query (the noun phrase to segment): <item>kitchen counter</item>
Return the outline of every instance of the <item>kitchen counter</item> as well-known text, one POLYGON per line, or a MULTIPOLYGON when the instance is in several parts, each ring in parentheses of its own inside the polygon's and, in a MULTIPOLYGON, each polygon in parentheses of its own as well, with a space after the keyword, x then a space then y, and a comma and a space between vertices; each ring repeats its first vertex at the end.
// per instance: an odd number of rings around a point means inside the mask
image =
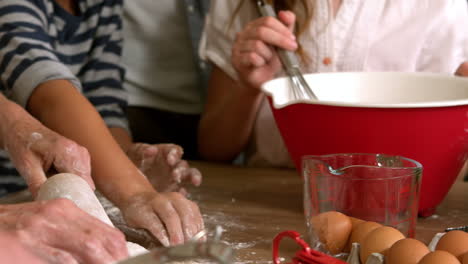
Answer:
MULTIPOLYGON (((191 199, 198 202, 202 211, 208 231, 213 232, 216 226, 220 226, 224 232, 222 233, 221 240, 228 244, 236 250, 236 263, 272 263, 272 239, 278 232, 286 230, 295 230, 305 235, 305 228, 302 205, 302 182, 295 170, 263 168, 250 168, 202 162, 191 162, 192 166, 199 168, 203 175, 203 184, 197 188, 188 187, 191 199)), ((468 184, 460 179, 454 185, 434 216, 423 219, 418 219, 416 237, 427 244, 437 232, 441 232, 447 227, 458 226, 468 224, 468 184)), ((281 255, 287 262, 298 248, 292 243, 286 242, 281 244, 281 255)), ((28 200, 30 196, 23 191, 5 198, 0 199, 0 203, 10 203, 28 200)))
MULTIPOLYGON (((295 170, 284 170, 264 168, 249 168, 207 163, 191 163, 202 171, 204 181, 201 187, 192 190, 192 198, 198 202, 204 215, 206 225, 211 231, 216 224, 220 225, 226 230, 222 238, 237 250, 237 260, 241 263, 272 263, 272 239, 278 232, 286 230, 295 230, 304 235, 306 235, 302 204, 302 182, 295 170)), ((445 199, 438 208, 436 214, 425 219, 419 218, 416 229, 416 238, 428 244, 436 233, 441 232, 447 227, 468 225, 468 182, 463 182, 460 177, 453 186, 445 199)), ((292 243, 281 244, 281 255, 287 262, 298 248, 292 243)))

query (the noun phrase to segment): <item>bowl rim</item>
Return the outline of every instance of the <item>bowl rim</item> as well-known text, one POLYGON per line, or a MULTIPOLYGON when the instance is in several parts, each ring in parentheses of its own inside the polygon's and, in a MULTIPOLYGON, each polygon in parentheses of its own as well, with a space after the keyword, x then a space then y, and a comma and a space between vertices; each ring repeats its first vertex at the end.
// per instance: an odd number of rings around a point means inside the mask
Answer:
MULTIPOLYGON (((379 103, 363 103, 351 102, 329 101, 316 101, 300 99, 298 100, 291 100, 288 102, 280 104, 274 100, 273 95, 267 88, 268 85, 273 82, 288 78, 285 75, 265 82, 261 85, 261 89, 271 100, 275 109, 280 109, 295 104, 308 104, 328 106, 348 107, 357 108, 434 108, 463 106, 468 105, 468 98, 455 100, 446 100, 422 102, 392 103, 385 104, 379 103)), ((304 74, 304 76, 325 75, 359 75, 364 76, 368 75, 381 76, 390 76, 401 75, 399 76, 414 78, 414 77, 421 78, 446 79, 450 81, 465 82, 468 88, 468 77, 464 77, 443 73, 411 72, 404 72, 388 71, 386 72, 333 72, 311 73, 304 74)))

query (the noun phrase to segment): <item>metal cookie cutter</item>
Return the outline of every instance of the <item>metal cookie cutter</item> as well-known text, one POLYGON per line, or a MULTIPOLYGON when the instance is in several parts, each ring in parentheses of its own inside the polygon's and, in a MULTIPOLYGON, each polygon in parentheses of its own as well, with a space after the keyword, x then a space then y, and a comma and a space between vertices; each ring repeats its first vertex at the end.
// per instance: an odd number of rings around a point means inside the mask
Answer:
POLYGON ((207 259, 215 261, 224 264, 229 264, 233 263, 234 256, 232 248, 220 242, 205 242, 201 243, 197 242, 192 242, 182 245, 168 248, 156 249, 153 250, 148 253, 131 258, 118 263, 119 264, 158 264, 175 262, 180 261, 207 259))
POLYGON ((291 262, 287 264, 346 264, 346 262, 333 257, 321 252, 311 249, 309 245, 305 241, 300 238, 300 234, 295 231, 285 231, 280 233, 274 238, 273 243, 273 264, 280 264, 281 262, 279 255, 279 246, 280 242, 284 237, 288 237, 293 239, 298 244, 303 248, 296 252, 294 257, 293 257, 291 262))
POLYGON ((226 244, 219 241, 220 234, 215 234, 215 237, 213 241, 199 242, 200 239, 206 235, 206 231, 202 230, 193 237, 190 242, 177 246, 165 248, 161 248, 153 249, 148 253, 137 256, 118 263, 119 264, 156 264, 168 263, 191 260, 202 260, 200 259, 215 261, 222 264, 231 264, 234 260, 234 250, 226 244))

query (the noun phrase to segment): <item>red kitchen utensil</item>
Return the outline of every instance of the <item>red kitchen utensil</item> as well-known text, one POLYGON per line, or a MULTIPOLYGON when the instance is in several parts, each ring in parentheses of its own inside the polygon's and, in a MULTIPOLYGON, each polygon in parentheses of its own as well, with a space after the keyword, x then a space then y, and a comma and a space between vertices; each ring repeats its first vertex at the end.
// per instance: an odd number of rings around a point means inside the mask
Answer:
POLYGON ((275 236, 273 243, 273 264, 280 264, 281 262, 279 255, 279 245, 281 240, 285 237, 291 238, 298 244, 303 248, 296 252, 295 256, 292 258, 292 262, 287 264, 346 264, 346 262, 340 260, 321 252, 311 249, 309 245, 305 241, 300 238, 300 234, 295 231, 284 231, 275 236))
POLYGON ((314 86, 314 91, 321 100, 295 100, 291 95, 288 78, 279 78, 265 83, 262 87, 268 97, 277 124, 285 143, 298 170, 301 171, 301 158, 306 155, 325 155, 335 153, 380 153, 403 156, 420 162, 424 168, 418 211, 421 216, 429 216, 433 214, 437 206, 445 197, 468 157, 468 79, 441 74, 415 73, 342 72, 340 73, 328 73, 306 74, 305 78, 309 84, 314 86))

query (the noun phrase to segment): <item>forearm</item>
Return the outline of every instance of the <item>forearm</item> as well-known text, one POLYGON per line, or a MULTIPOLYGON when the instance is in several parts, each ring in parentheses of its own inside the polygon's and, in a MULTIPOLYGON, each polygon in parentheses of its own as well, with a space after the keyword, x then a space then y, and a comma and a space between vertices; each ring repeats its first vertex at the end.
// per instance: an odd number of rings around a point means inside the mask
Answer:
POLYGON ((109 129, 113 137, 117 142, 125 153, 128 151, 132 144, 132 139, 128 132, 124 129, 119 127, 112 127, 109 129))
POLYGON ((11 133, 7 130, 12 127, 13 127, 14 123, 20 121, 25 121, 29 118, 33 119, 24 109, 15 103, 11 101, 6 98, 0 93, 0 149, 3 149, 5 144, 4 140, 6 136, 6 133, 11 133))
POLYGON ((218 161, 231 161, 244 150, 250 139, 259 107, 263 99, 263 94, 253 95, 244 92, 244 89, 232 89, 232 93, 223 97, 223 101, 215 105, 205 112, 200 122, 199 129, 199 135, 198 139, 200 155, 207 159, 218 161))
POLYGON ((132 196, 137 193, 154 191, 151 186, 144 176, 139 173, 137 169, 131 162, 114 139, 100 116, 92 105, 68 81, 62 80, 48 81, 36 88, 28 102, 28 108, 32 114, 42 121, 45 125, 63 135, 75 141, 88 149, 91 157, 92 175, 97 187, 111 200, 118 205, 122 205, 126 201, 132 196))
POLYGON ((4 138, 4 134, 6 133, 5 129, 8 125, 8 119, 7 119, 9 115, 10 109, 9 101, 0 93, 0 148, 2 149, 4 148, 4 144, 3 140, 4 138))

